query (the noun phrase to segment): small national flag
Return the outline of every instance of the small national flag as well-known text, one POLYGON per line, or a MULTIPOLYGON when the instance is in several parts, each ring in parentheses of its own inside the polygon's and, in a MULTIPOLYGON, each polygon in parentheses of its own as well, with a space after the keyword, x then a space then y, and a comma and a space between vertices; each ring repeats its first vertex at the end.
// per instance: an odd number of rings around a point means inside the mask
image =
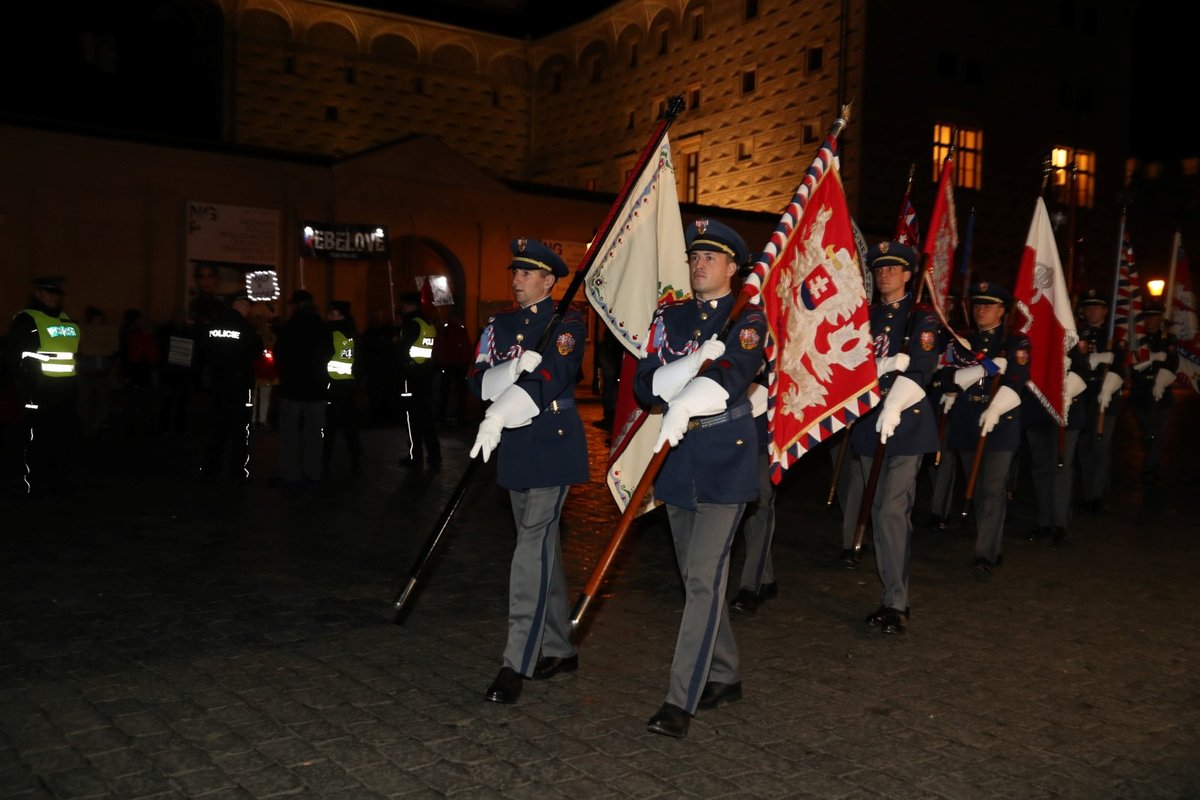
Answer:
POLYGON ((1150 356, 1144 321, 1142 314, 1142 293, 1134 253, 1130 240, 1128 228, 1124 228, 1122 238, 1120 256, 1118 265, 1117 288, 1114 305, 1113 342, 1125 344, 1127 362, 1138 363, 1146 361, 1150 356))
POLYGON ((1072 307, 1051 223, 1043 199, 1038 197, 1013 292, 1018 308, 1027 320, 1023 330, 1031 341, 1030 371, 1027 387, 1042 404, 1059 425, 1066 425, 1067 399, 1065 358, 1078 339, 1072 307))
POLYGON ((916 250, 920 249, 920 239, 919 224, 916 211, 911 202, 911 183, 905 193, 900 211, 897 220, 893 239, 916 250))

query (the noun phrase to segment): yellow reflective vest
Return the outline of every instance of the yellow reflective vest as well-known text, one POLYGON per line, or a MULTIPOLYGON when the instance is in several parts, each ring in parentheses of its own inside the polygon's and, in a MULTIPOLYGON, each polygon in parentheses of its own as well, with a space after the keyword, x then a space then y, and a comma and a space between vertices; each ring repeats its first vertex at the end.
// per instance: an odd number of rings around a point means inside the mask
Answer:
POLYGON ((64 310, 55 318, 39 310, 25 309, 24 313, 28 314, 35 322, 39 336, 39 346, 36 352, 22 352, 22 358, 39 361, 42 377, 52 378, 71 377, 76 376, 76 356, 80 341, 80 330, 78 325, 69 319, 64 310))
POLYGON ((333 341, 333 354, 327 365, 327 370, 331 380, 344 380, 353 379, 354 349, 354 337, 348 337, 340 331, 334 329, 332 333, 333 341))

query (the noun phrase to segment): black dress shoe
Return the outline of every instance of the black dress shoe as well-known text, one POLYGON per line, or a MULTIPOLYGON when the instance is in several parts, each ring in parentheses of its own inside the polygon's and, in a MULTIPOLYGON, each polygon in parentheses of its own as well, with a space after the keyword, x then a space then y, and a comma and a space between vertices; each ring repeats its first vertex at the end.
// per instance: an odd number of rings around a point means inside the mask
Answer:
POLYGON ((856 569, 861 560, 861 555, 853 549, 847 548, 842 550, 839 556, 839 560, 844 567, 848 569, 856 569))
POLYGON ((991 577, 993 566, 992 562, 985 558, 981 557, 976 557, 973 564, 972 569, 977 579, 984 580, 991 577))
POLYGON ((903 634, 906 628, 907 614, 903 614, 895 609, 887 608, 880 624, 882 632, 890 635, 903 634))
POLYGON ((698 708, 702 710, 711 710, 724 703, 736 702, 742 700, 742 685, 740 681, 732 683, 723 683, 710 680, 705 686, 698 703, 698 708))
POLYGON ((941 533, 946 532, 947 528, 947 523, 944 517, 937 514, 931 514, 929 528, 934 531, 941 533))
POLYGON ((537 661, 532 678, 536 680, 548 679, 561 672, 566 673, 575 672, 578 668, 578 654, 567 657, 543 656, 537 661))
POLYGON ((760 605, 768 600, 778 597, 778 591, 777 582, 773 581, 762 585, 757 595, 757 600, 760 605))
POLYGON ((742 615, 751 615, 755 614, 758 602, 756 593, 749 589, 741 589, 730 604, 729 607, 730 612, 742 615))
POLYGON ((648 732, 679 738, 685 738, 690 724, 690 715, 680 707, 665 702, 657 713, 648 722, 647 728, 648 732))
POLYGON ((1051 535, 1051 529, 1045 526, 1038 526, 1031 530, 1028 536, 1028 541, 1036 541, 1047 538, 1051 535))
POLYGON ((1059 527, 1054 527, 1051 544, 1056 547, 1061 545, 1070 541, 1070 538, 1065 528, 1059 527))
POLYGON ((910 607, 907 607, 903 613, 882 605, 871 614, 866 617, 865 622, 872 627, 882 626, 887 618, 890 611, 901 616, 906 623, 910 613, 910 607))
POLYGON ((487 690, 485 697, 488 701, 507 704, 515 704, 521 693, 523 677, 514 670, 506 666, 501 669, 496 678, 487 690))

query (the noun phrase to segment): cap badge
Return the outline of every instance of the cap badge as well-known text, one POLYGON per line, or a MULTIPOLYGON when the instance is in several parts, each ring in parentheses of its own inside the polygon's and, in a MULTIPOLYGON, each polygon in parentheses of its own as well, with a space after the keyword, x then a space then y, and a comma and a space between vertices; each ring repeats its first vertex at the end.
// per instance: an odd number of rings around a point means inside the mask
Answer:
POLYGON ((708 227, 710 223, 708 219, 700 219, 695 222, 697 232, 701 235, 705 235, 708 227))
POLYGON ((981 292, 987 292, 988 290, 988 283, 986 282, 982 282, 979 284, 979 288, 981 292))
POLYGON ((886 241, 879 244, 879 253, 885 254, 889 252, 890 244, 886 241))
POLYGON ((517 248, 519 253, 524 253, 526 249, 529 241, 525 238, 517 238, 517 248))

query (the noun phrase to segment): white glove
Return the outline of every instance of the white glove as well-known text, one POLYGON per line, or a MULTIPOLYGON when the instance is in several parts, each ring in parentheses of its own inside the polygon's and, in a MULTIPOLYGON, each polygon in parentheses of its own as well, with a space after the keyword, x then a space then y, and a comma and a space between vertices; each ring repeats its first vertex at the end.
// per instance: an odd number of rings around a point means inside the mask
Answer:
POLYGON ((488 369, 483 375, 481 387, 481 398, 485 401, 494 400, 515 382, 522 372, 531 372, 539 366, 542 360, 542 355, 538 352, 531 350, 526 350, 518 357, 498 364, 488 369))
POLYGON ((906 371, 910 363, 910 356, 906 353, 899 353, 898 355, 881 358, 876 358, 877 374, 881 376, 894 371, 902 373, 906 371))
POLYGON ((752 382, 749 387, 747 395, 752 407, 752 416, 756 418, 761 416, 766 413, 768 406, 768 388, 760 383, 752 382))
POLYGON ((943 408, 943 413, 948 415, 957 398, 957 393, 946 393, 948 394, 943 394, 940 401, 943 408))
POLYGON ((966 367, 960 368, 954 372, 953 376, 954 382, 963 391, 986 376, 986 369, 981 365, 975 365, 966 367))
POLYGON ((1166 390, 1171 384, 1175 382, 1176 376, 1175 372, 1167 369, 1159 369, 1155 375, 1154 384, 1152 391, 1153 398, 1157 401, 1162 399, 1166 390))
POLYGON ((1005 374, 1007 367, 1007 357, 1000 356, 990 360, 995 366, 999 374, 1005 374))
POLYGON ((1150 362, 1158 362, 1165 361, 1167 356, 1166 352, 1162 351, 1159 351, 1152 353, 1149 359, 1150 362))
POLYGON ((1103 352, 1091 353, 1088 357, 1090 369, 1095 370, 1102 364, 1112 365, 1113 360, 1113 353, 1110 351, 1103 352))
POLYGON ((988 435, 994 428, 1002 415, 1016 408, 1021 403, 1018 395, 1011 387, 1001 386, 981 416, 979 422, 983 436, 988 435))
POLYGON ((1079 374, 1073 371, 1068 371, 1065 380, 1066 400, 1064 412, 1069 412, 1070 406, 1076 397, 1086 389, 1086 382, 1079 374))
POLYGON ((725 353, 725 344, 714 335, 711 339, 705 341, 695 350, 683 357, 658 368, 652 376, 652 392, 669 404, 698 372, 705 361, 715 360, 725 353))
POLYGON ((1150 366, 1153 362, 1149 359, 1138 363, 1133 366, 1133 369, 1138 372, 1142 372, 1150 366))
POLYGON ((923 388, 907 377, 901 375, 896 377, 894 382, 884 402, 876 423, 875 429, 880 435, 880 443, 886 443, 888 438, 893 435, 901 420, 901 412, 920 401, 926 394, 923 388))
POLYGON ((522 427, 529 424, 533 418, 539 414, 540 410, 529 394, 519 387, 509 386, 488 408, 478 429, 476 438, 470 453, 471 459, 481 452, 485 463, 489 460, 491 454, 499 445, 503 429, 522 427))
POLYGON ((712 379, 702 377, 691 380, 683 389, 678 392, 663 416, 659 434, 654 449, 656 453, 667 443, 672 447, 676 446, 686 432, 688 422, 692 417, 716 414, 725 410, 729 395, 727 391, 712 379))
POLYGON ((1121 387, 1123 380, 1121 376, 1113 372, 1106 373, 1097 400, 1101 411, 1106 410, 1111 401, 1112 396, 1121 387))

